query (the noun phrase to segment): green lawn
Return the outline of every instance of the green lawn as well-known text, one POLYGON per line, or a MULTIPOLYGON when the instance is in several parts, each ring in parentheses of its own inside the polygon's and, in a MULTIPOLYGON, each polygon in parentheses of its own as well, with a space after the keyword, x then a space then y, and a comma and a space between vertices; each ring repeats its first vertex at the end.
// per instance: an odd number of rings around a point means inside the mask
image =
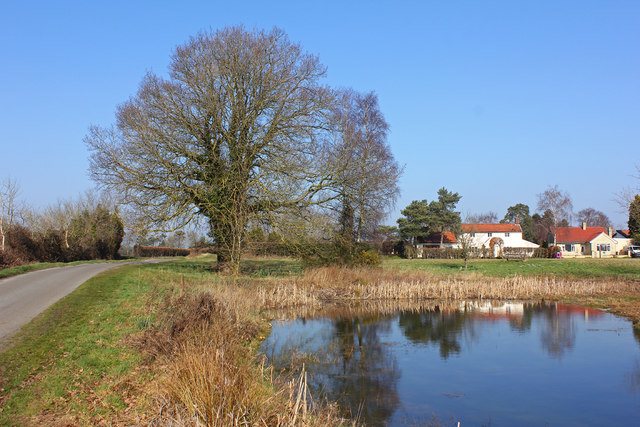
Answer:
MULTIPOLYGON (((524 261, 510 261, 499 259, 479 259, 469 260, 467 272, 492 277, 500 277, 511 276, 516 274, 526 276, 537 276, 552 275, 558 277, 589 278, 608 278, 615 277, 640 279, 640 259, 623 258, 611 259, 598 259, 587 258, 583 259, 531 259, 524 261)), ((403 270, 428 271, 438 274, 464 273, 464 260, 452 260, 416 259, 410 260, 393 257, 385 257, 382 264, 384 268, 393 268, 403 270)))

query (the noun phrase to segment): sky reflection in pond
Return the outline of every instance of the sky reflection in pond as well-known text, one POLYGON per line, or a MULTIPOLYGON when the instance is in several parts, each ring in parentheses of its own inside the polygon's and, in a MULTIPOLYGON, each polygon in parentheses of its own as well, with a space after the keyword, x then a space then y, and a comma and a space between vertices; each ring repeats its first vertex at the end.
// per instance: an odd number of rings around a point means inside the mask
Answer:
POLYGON ((360 414, 360 420, 370 425, 423 425, 436 419, 443 425, 513 425, 640 425, 640 350, 638 338, 629 321, 600 310, 558 304, 469 302, 461 304, 458 310, 436 306, 424 309, 402 311, 392 315, 372 314, 343 316, 334 313, 331 317, 275 323, 270 336, 263 344, 263 351, 278 369, 305 362, 316 396, 321 395, 338 402, 344 414, 360 414))

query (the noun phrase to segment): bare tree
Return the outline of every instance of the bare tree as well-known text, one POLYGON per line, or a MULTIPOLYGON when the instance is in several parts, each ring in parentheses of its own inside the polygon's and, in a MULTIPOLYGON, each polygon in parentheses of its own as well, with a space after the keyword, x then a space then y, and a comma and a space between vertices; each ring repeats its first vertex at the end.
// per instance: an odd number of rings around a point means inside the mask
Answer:
POLYGON ((498 223, 498 214, 492 211, 489 212, 477 214, 468 214, 466 218, 466 222, 468 223, 483 224, 487 224, 498 223))
POLYGON ((70 247, 69 242, 69 230, 74 217, 78 212, 77 206, 72 201, 66 200, 59 200, 56 205, 53 205, 45 208, 41 216, 41 220, 44 224, 44 229, 59 230, 64 234, 64 244, 67 249, 70 247))
POLYGON ((0 248, 5 251, 6 233, 6 228, 14 223, 16 212, 16 201, 20 190, 15 179, 8 178, 1 183, 0 184, 0 234, 1 244, 0 248))
POLYGON ((333 190, 337 192, 337 208, 344 217, 346 209, 353 224, 353 232, 355 240, 360 242, 365 235, 372 235, 380 222, 394 205, 399 193, 398 180, 403 170, 395 160, 387 141, 388 125, 379 107, 377 95, 372 92, 361 94, 351 90, 344 90, 341 95, 335 115, 337 135, 330 157, 330 162, 336 170, 333 190))
POLYGON ((566 220, 569 224, 573 207, 571 199, 568 193, 561 191, 556 184, 554 187, 549 187, 542 193, 538 194, 538 203, 537 207, 540 212, 550 211, 551 223, 548 231, 552 233, 554 237, 553 245, 556 245, 556 231, 561 221, 566 220))
POLYGON ((580 211, 576 214, 576 220, 580 223, 585 223, 590 226, 604 227, 606 228, 611 226, 611 222, 607 215, 600 211, 592 208, 587 208, 580 211))
POLYGON ((625 186, 621 191, 615 194, 614 201, 619 205, 621 213, 627 213, 629 206, 634 200, 635 195, 640 193, 640 165, 635 165, 636 173, 630 177, 636 181, 629 185, 625 186))
POLYGON ((307 54, 280 30, 248 32, 239 26, 197 35, 175 50, 169 69, 169 80, 150 73, 144 78, 136 96, 118 107, 116 126, 109 128, 92 127, 85 140, 92 154, 90 168, 92 176, 97 182, 122 194, 124 202, 136 208, 145 222, 165 231, 178 229, 198 215, 206 216, 218 250, 218 266, 237 273, 247 222, 257 218, 276 219, 281 211, 300 209, 319 201, 319 194, 328 184, 330 177, 326 168, 323 138, 328 127, 329 111, 334 99, 333 92, 318 82, 326 72, 317 57, 307 54))
POLYGON ((468 260, 476 248, 473 233, 467 232, 463 232, 462 228, 458 228, 456 232, 456 239, 458 246, 462 252, 464 260, 464 267, 466 271, 468 268, 468 260))

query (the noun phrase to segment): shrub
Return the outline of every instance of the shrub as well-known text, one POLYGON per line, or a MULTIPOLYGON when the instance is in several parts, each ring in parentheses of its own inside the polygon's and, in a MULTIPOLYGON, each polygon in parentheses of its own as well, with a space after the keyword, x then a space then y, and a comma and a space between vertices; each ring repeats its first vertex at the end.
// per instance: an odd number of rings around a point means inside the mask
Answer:
POLYGON ((334 265, 345 266, 353 266, 376 265, 380 262, 377 252, 368 245, 364 243, 359 243, 341 244, 338 242, 328 242, 324 243, 312 242, 307 242, 304 244, 300 244, 296 247, 297 251, 297 255, 302 259, 304 267, 314 267, 334 265))
POLYGON ((10 248, 6 248, 4 251, 0 250, 0 269, 18 266, 28 263, 23 260, 10 248))
POLYGON ((177 248, 163 247, 147 246, 135 245, 133 251, 134 257, 149 257, 180 256, 187 256, 191 253, 191 249, 177 248))

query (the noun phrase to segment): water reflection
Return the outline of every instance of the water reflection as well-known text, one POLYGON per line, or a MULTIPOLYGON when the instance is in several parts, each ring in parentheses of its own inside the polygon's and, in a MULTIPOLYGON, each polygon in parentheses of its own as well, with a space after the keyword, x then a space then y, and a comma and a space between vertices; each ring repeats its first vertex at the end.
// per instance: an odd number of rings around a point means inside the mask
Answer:
POLYGON ((541 331, 541 338, 542 348, 551 356, 560 359, 568 352, 572 350, 574 346, 576 338, 576 330, 572 316, 567 312, 560 312, 549 310, 544 310, 543 315, 545 326, 541 331))
POLYGON ((396 387, 397 381, 400 375, 396 358, 380 340, 379 333, 389 329, 389 322, 375 317, 348 319, 342 318, 335 321, 333 338, 337 343, 337 348, 341 358, 341 365, 337 364, 325 374, 315 373, 314 377, 330 399, 338 402, 341 408, 358 408, 359 418, 368 424, 383 423, 390 418, 399 402, 396 387))
POLYGON ((629 411, 628 395, 640 396, 640 359, 638 355, 639 331, 627 332, 632 345, 631 362, 611 361, 611 357, 621 357, 630 350, 618 350, 621 327, 615 317, 599 310, 556 304, 507 302, 448 302, 404 309, 398 312, 381 310, 372 314, 352 307, 344 316, 334 307, 324 317, 276 326, 262 348, 277 369, 285 369, 304 361, 315 393, 338 403, 345 416, 360 415, 360 421, 368 425, 397 425, 408 419, 429 419, 435 413, 439 419, 466 420, 461 424, 476 425, 492 418, 494 425, 536 425, 555 418, 558 425, 572 425, 608 423, 618 416, 640 421, 640 401, 629 411), (612 403, 604 405, 605 395, 612 403), (625 395, 619 395, 621 388, 626 389, 625 395))
POLYGON ((459 354, 461 350, 460 340, 463 334, 467 333, 473 336, 473 323, 470 321, 469 312, 460 310, 450 311, 441 311, 438 306, 434 311, 420 312, 404 312, 399 315, 398 323, 405 336, 414 344, 434 344, 438 346, 441 357, 445 359, 449 357, 453 354, 459 354))

